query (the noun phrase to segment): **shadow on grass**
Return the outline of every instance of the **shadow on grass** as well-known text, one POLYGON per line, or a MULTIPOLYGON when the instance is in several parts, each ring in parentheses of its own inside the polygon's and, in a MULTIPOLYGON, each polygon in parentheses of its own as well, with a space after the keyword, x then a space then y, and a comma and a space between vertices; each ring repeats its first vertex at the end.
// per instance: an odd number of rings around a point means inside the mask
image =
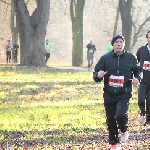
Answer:
POLYGON ((1 100, 4 104, 6 102, 10 102, 14 100, 17 101, 21 96, 21 100, 28 101, 29 99, 29 101, 35 98, 36 101, 36 94, 37 96, 41 94, 43 95, 42 101, 45 97, 46 100, 55 100, 55 98, 57 95, 59 99, 60 97, 62 101, 64 97, 64 100, 69 99, 68 97, 73 97, 72 96, 71 94, 73 93, 75 99, 75 95, 77 95, 79 99, 79 94, 81 95, 86 94, 84 95, 89 94, 86 92, 92 93, 96 93, 98 91, 103 90, 100 88, 98 89, 94 92, 95 88, 92 87, 97 85, 93 82, 78 82, 80 81, 74 82, 33 82, 27 82, 29 81, 21 82, 12 82, 2 81, 4 82, 0 82, 1 86, 0 91, 4 94, 1 96, 1 100), (52 95, 48 95, 52 92, 56 92, 56 96, 52 95), (80 85, 82 86, 83 84, 83 87, 79 87, 80 85), (68 95, 70 96, 67 97, 67 94, 68 95), (82 90, 82 94, 81 92, 82 90))
MULTIPOLYGON (((28 131, 21 132, 17 131, 13 131, 9 132, 5 131, 0 131, 1 137, 3 134, 4 139, 0 141, 1 148, 6 148, 7 144, 8 145, 19 148, 20 147, 35 147, 39 146, 40 147, 44 146, 51 147, 55 146, 56 147, 62 145, 63 147, 64 148, 68 146, 69 145, 79 145, 83 144, 88 145, 95 143, 98 143, 104 146, 108 147, 108 132, 106 131, 102 131, 101 129, 97 128, 98 129, 86 128, 82 129, 82 130, 78 128, 73 128, 69 130, 53 130, 49 131, 47 130, 38 132, 28 131), (75 134, 70 134, 70 132, 75 132, 75 134)), ((150 132, 148 131, 142 130, 138 132, 133 131, 131 132, 130 133, 129 142, 127 143, 131 143, 129 145, 130 147, 132 143, 135 144, 136 142, 140 143, 140 142, 149 141, 150 139, 150 132)), ((126 146, 128 145, 126 142, 126 146)), ((141 147, 143 144, 141 143, 141 147)))

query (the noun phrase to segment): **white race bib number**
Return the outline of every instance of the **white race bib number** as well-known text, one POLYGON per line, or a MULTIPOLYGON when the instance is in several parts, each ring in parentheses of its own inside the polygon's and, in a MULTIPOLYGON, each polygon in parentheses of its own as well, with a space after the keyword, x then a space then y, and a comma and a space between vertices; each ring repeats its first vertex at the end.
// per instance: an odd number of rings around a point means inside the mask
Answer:
POLYGON ((150 62, 148 61, 144 61, 143 65, 143 69, 146 70, 150 70, 150 62))
POLYGON ((109 78, 109 86, 116 87, 123 87, 124 81, 124 76, 117 76, 111 75, 109 78))
POLYGON ((93 49, 91 49, 90 48, 89 53, 93 53, 93 49))

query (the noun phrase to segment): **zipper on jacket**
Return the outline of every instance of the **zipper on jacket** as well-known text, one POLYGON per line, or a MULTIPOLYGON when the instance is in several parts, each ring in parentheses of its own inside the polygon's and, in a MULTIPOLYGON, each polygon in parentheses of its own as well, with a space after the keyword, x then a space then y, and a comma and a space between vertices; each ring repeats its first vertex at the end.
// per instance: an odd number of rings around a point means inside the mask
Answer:
POLYGON ((127 86, 126 88, 126 94, 127 92, 127 86))
POLYGON ((119 73, 119 58, 121 57, 118 57, 118 66, 117 73, 119 73))

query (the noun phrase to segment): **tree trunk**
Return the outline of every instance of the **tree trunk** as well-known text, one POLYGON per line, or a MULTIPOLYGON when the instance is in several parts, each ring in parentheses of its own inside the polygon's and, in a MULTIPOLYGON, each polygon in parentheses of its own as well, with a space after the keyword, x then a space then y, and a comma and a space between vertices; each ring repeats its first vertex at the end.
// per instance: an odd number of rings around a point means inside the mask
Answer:
POLYGON ((130 51, 131 45, 132 28, 132 19, 131 12, 132 4, 132 0, 126 0, 128 1, 124 0, 119 0, 119 7, 121 15, 122 23, 122 34, 125 38, 125 50, 130 51))
POLYGON ((10 25, 12 36, 12 43, 14 44, 15 41, 18 41, 18 31, 16 25, 16 20, 15 13, 16 15, 14 5, 14 0, 11 0, 11 16, 10 25))
POLYGON ((36 0, 37 6, 37 7, 34 11, 31 16, 29 16, 29 12, 27 9, 27 7, 24 0, 15 0, 16 16, 18 29, 19 33, 20 41, 20 65, 29 66, 45 66, 45 55, 44 44, 46 32, 46 28, 48 23, 49 17, 50 4, 50 0, 36 0))
POLYGON ((85 2, 85 0, 71 0, 70 3, 70 12, 72 24, 72 39, 73 43, 72 52, 72 65, 75 66, 81 66, 83 63, 83 13, 85 2))
POLYGON ((114 37, 116 35, 117 27, 118 27, 119 15, 119 5, 118 3, 116 16, 114 28, 113 35, 114 37))

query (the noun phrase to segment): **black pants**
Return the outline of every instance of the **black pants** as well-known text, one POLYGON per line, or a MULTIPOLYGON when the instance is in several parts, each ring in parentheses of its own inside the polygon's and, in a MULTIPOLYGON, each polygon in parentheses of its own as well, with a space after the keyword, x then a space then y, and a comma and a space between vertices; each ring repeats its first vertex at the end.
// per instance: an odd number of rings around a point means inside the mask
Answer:
POLYGON ((10 64, 11 56, 11 51, 6 51, 6 58, 7 64, 9 62, 10 64))
POLYGON ((47 63, 47 62, 50 57, 50 53, 46 53, 46 57, 45 55, 46 59, 45 57, 45 63, 47 63))
POLYGON ((114 95, 107 92, 104 92, 104 103, 106 114, 106 122, 108 127, 109 135, 109 144, 115 144, 119 142, 119 138, 118 136, 119 130, 118 130, 119 128, 121 132, 126 132, 128 127, 128 114, 129 100, 131 97, 131 93, 129 93, 118 95, 114 95))
POLYGON ((87 56, 88 64, 88 68, 90 68, 93 64, 94 53, 88 53, 87 51, 87 56))
POLYGON ((17 63, 17 56, 15 54, 13 57, 13 62, 16 63, 17 63))
POLYGON ((17 63, 18 50, 17 52, 17 50, 13 50, 12 53, 13 62, 16 63, 17 63))
POLYGON ((92 67, 93 63, 93 59, 88 59, 88 68, 92 67))
POLYGON ((141 83, 138 90, 138 105, 141 111, 141 114, 144 115, 146 114, 146 123, 150 123, 150 83, 141 83))

